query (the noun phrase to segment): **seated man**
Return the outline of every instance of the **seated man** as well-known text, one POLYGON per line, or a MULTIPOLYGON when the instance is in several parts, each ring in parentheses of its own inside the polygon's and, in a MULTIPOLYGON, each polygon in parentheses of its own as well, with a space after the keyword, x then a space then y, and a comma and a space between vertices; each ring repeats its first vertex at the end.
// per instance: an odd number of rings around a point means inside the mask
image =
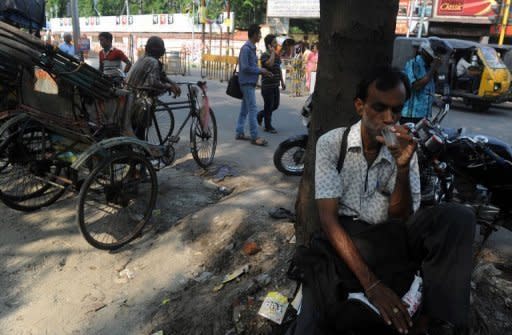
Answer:
MULTIPOLYGON (((330 286, 325 278, 340 276, 344 268, 357 287, 378 310, 384 322, 381 327, 392 327, 401 333, 432 334, 452 334, 467 325, 468 319, 475 219, 471 211, 459 205, 445 204, 420 210, 420 187, 416 145, 405 127, 398 124, 403 105, 410 94, 410 85, 404 74, 397 69, 385 67, 376 69, 358 85, 353 105, 361 120, 349 128, 335 128, 320 137, 316 147, 315 193, 322 230, 314 234, 309 249, 312 255, 327 251, 330 255, 319 260, 333 266, 319 267, 318 261, 310 261, 314 269, 309 276, 303 271, 303 278, 323 278, 318 285, 310 285, 303 279, 303 302, 294 334, 321 334, 340 333, 339 319, 347 316, 342 309, 336 309, 339 299, 339 292, 352 292, 343 279, 333 280, 338 285, 330 286), (381 261, 379 271, 368 265, 368 252, 364 258, 362 252, 368 248, 363 244, 356 244, 364 234, 368 234, 378 231, 371 243, 392 245, 403 243, 406 247, 405 257, 413 263, 412 271, 420 268, 423 281, 423 301, 420 316, 414 324, 400 295, 389 286, 387 278, 377 276, 382 270, 396 265, 381 261), (397 136, 398 144, 387 147, 381 133, 384 127, 392 127, 391 131, 397 136), (390 236, 386 231, 401 225, 404 231, 403 241, 397 238, 385 239, 390 236), (317 297, 334 297, 325 314, 320 314, 326 303, 317 297), (327 287, 336 287, 336 291, 317 293, 327 287), (339 311, 335 316, 332 311, 339 311)), ((377 254, 388 253, 387 247, 377 247, 377 254)))
POLYGON ((477 94, 478 89, 480 81, 481 72, 478 65, 477 55, 473 55, 470 62, 466 60, 464 56, 459 59, 456 66, 456 73, 458 81, 463 81, 464 79, 468 80, 470 84, 469 87, 470 93, 477 94))
MULTIPOLYGON (((159 60, 165 53, 165 46, 163 40, 159 37, 153 36, 148 39, 145 48, 145 54, 133 66, 127 76, 127 85, 132 88, 137 92, 137 97, 135 102, 135 106, 130 114, 125 117, 125 123, 130 122, 134 122, 135 134, 139 139, 144 139, 146 129, 150 124, 150 112, 147 104, 137 102, 144 102, 151 99, 150 105, 154 106, 156 97, 166 91, 168 91, 178 97, 181 93, 181 88, 171 81, 167 76, 163 70, 163 65, 159 60)), ((125 134, 131 136, 133 134, 125 134)))

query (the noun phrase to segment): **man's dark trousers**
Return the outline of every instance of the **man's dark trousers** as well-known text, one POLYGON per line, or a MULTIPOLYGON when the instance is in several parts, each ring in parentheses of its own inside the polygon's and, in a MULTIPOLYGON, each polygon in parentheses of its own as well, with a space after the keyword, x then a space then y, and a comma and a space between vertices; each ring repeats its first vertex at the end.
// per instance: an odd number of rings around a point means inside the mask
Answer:
MULTIPOLYGON (((433 318, 445 321, 457 326, 467 326, 469 313, 470 291, 470 281, 473 265, 473 244, 476 224, 475 217, 471 209, 457 204, 442 204, 437 206, 420 210, 407 221, 408 239, 410 255, 418 264, 421 269, 423 280, 423 296, 422 309, 423 313, 433 318)), ((319 317, 313 296, 309 287, 303 286, 303 298, 302 312, 298 317, 294 335, 319 334, 318 330, 324 328, 317 324, 319 317)), ((361 227, 356 227, 346 227, 349 234, 354 230, 361 231, 361 227)), ((359 221, 354 221, 355 224, 366 225, 366 223, 359 221)))
POLYGON ((262 87, 261 92, 264 102, 264 107, 263 111, 260 111, 260 115, 263 116, 264 121, 265 129, 269 130, 273 128, 271 120, 273 111, 274 111, 279 107, 280 103, 280 93, 279 86, 274 87, 262 87))

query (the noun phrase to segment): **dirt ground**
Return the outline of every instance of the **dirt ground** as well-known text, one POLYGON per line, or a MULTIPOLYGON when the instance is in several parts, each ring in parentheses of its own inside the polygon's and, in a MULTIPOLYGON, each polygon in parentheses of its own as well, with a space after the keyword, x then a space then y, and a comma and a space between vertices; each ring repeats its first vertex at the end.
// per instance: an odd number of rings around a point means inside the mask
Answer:
MULTIPOLYGON (((286 325, 280 326, 256 315, 267 292, 276 291, 289 298, 294 296, 296 284, 286 278, 286 271, 295 246, 293 221, 286 219, 275 220, 268 215, 271 208, 282 207, 292 210, 299 179, 275 174, 264 180, 244 175, 235 162, 218 160, 208 171, 201 170, 188 155, 173 166, 159 172, 159 193, 155 215, 141 237, 116 252, 99 251, 87 244, 78 231, 75 218, 77 196, 70 194, 52 206, 33 213, 20 213, 1 205, 0 234, 0 334, 38 335, 43 334, 248 334, 283 334, 286 325), (243 267, 246 272, 218 289, 226 275, 243 267), (219 179, 219 171, 234 174, 219 179), (255 242, 248 248, 248 242, 255 242)), ((512 281, 510 260, 503 258, 493 250, 485 249, 473 275, 472 289, 472 334, 506 334, 512 328, 511 307, 512 281)))
POLYGON ((294 234, 292 221, 271 219, 267 213, 272 207, 281 206, 292 209, 298 179, 279 176, 270 181, 272 187, 243 176, 227 176, 221 182, 214 174, 220 170, 228 168, 236 174, 236 163, 217 161, 207 172, 197 167, 189 155, 174 166, 158 172, 159 191, 155 215, 141 237, 115 252, 100 251, 88 245, 78 231, 75 217, 77 196, 69 194, 50 207, 31 213, 18 212, 1 205, 0 236, 0 334, 151 334, 160 330, 167 334, 222 334, 236 329, 232 312, 235 305, 247 304, 247 296, 252 295, 250 305, 260 305, 257 299, 271 289, 292 296, 295 286, 284 277, 286 263, 295 245, 288 243, 294 234), (212 291, 228 272, 248 263, 249 271, 217 292, 212 291), (255 242, 257 253, 251 257, 243 253, 241 248, 248 241, 255 242))

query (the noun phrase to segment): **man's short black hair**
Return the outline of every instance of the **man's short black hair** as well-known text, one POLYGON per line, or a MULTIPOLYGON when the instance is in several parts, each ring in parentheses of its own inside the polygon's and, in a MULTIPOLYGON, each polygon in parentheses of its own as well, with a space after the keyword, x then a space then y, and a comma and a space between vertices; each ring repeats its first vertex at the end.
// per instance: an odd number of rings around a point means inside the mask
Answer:
POLYGON ((368 95, 368 88, 374 81, 376 84, 376 88, 381 91, 388 91, 398 86, 401 81, 406 89, 406 100, 408 100, 411 94, 411 87, 407 75, 398 68, 386 65, 377 67, 370 71, 360 82, 357 87, 356 92, 355 99, 359 98, 363 101, 365 101, 368 95))
POLYGON ((256 35, 256 34, 260 32, 260 26, 257 24, 253 24, 249 27, 248 31, 248 35, 249 39, 256 35))
POLYGON ((269 35, 266 35, 264 39, 265 45, 266 46, 271 45, 271 44, 276 38, 276 36, 272 34, 267 34, 269 35))
POLYGON ((99 38, 102 37, 106 39, 111 42, 113 39, 113 37, 111 33, 107 32, 102 32, 99 34, 99 38))

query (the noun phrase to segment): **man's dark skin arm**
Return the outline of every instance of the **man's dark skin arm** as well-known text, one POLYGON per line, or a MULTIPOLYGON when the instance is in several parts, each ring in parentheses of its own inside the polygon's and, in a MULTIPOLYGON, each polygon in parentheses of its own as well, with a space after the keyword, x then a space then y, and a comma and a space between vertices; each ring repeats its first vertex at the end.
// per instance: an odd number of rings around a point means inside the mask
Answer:
POLYGON ((342 227, 339 222, 338 215, 338 199, 318 199, 317 204, 320 215, 321 225, 331 244, 336 249, 337 253, 354 274, 361 284, 370 300, 379 310, 385 322, 389 325, 394 325, 396 329, 405 333, 412 323, 405 306, 399 297, 391 290, 382 284, 375 275, 369 268, 356 247, 351 238, 342 227), (400 313, 393 313, 393 308, 398 308, 400 313))
POLYGON ((132 64, 130 60, 123 61, 125 62, 124 72, 127 73, 128 73, 131 68, 132 64))
MULTIPOLYGON (((403 149, 399 149, 398 147, 387 147, 395 159, 397 166, 397 175, 394 189, 390 197, 388 212, 390 218, 406 220, 413 213, 412 199, 409 174, 410 168, 410 160, 416 149, 416 145, 412 138, 408 133, 408 129, 402 126, 394 126, 394 131, 398 139, 401 143, 403 149)), ((384 144, 384 140, 381 136, 377 136, 377 140, 384 144)))

